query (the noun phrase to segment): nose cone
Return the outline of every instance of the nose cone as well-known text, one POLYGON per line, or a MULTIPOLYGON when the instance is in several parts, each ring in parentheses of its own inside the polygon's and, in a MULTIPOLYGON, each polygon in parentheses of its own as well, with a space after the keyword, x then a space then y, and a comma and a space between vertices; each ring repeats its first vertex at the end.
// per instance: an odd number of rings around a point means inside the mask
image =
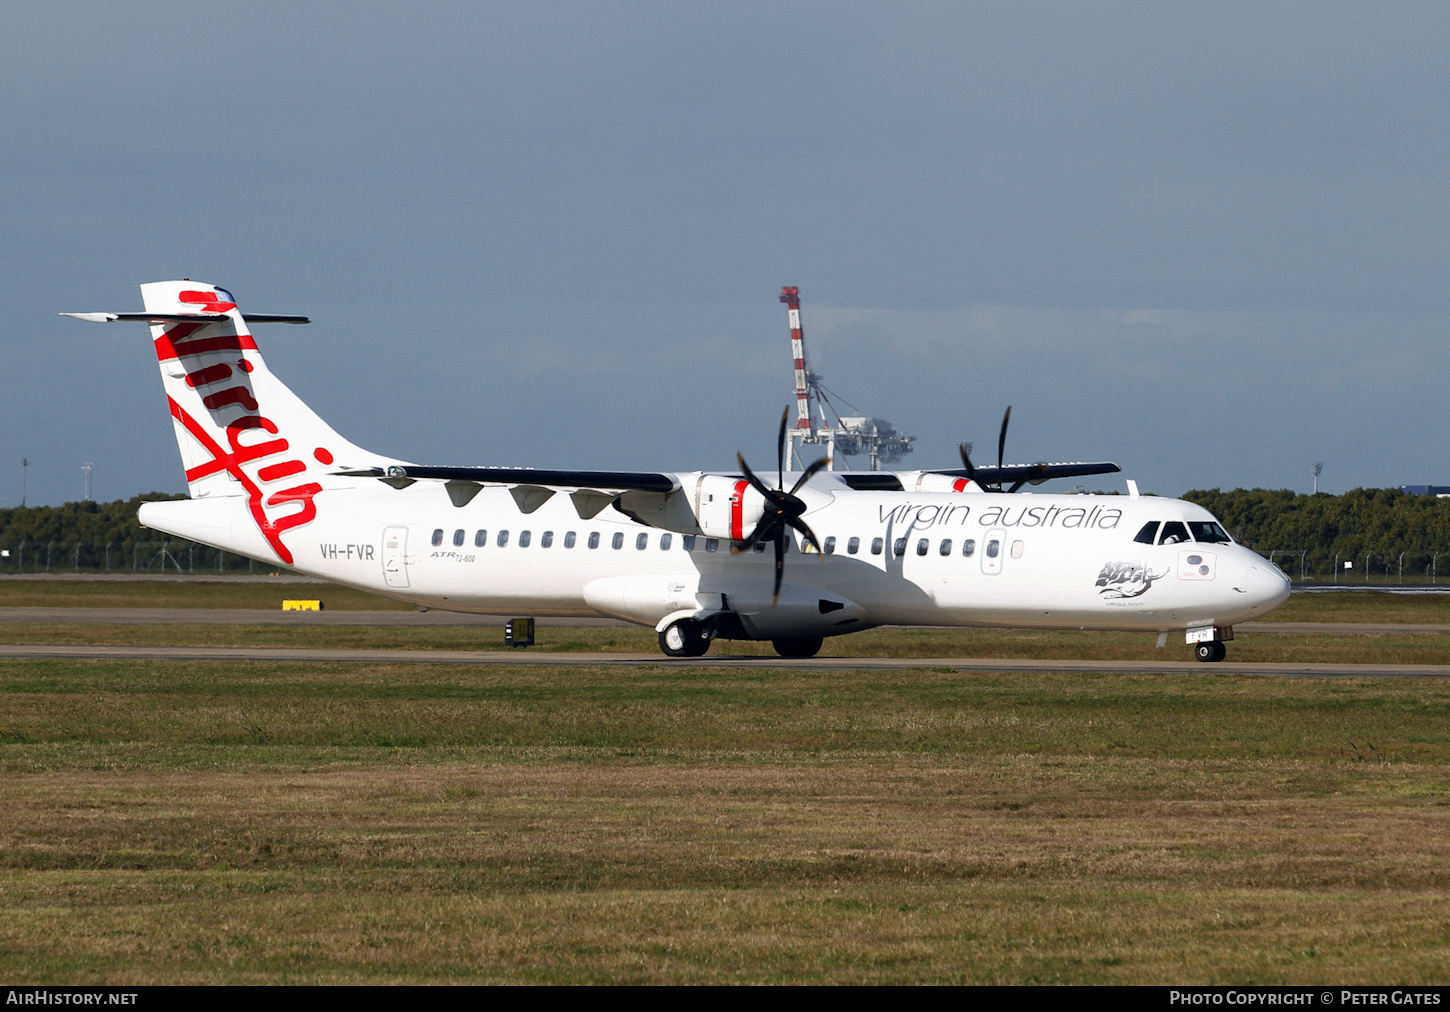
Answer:
POLYGON ((1254 615, 1261 615, 1273 610, 1284 604, 1290 596, 1290 582, 1287 576, 1271 564, 1263 560, 1259 560, 1248 567, 1242 589, 1248 593, 1246 603, 1254 615))

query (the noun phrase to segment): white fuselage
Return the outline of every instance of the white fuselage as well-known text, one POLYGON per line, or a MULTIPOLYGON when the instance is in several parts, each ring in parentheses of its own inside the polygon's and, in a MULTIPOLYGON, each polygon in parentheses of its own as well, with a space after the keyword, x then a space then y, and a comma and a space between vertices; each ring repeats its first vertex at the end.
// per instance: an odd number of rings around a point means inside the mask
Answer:
MULTIPOLYGON (((790 541, 781 598, 772 603, 772 550, 731 554, 729 541, 648 525, 609 508, 585 520, 567 494, 556 494, 526 514, 506 486, 486 486, 462 507, 455 507, 441 484, 423 481, 398 490, 372 478, 336 479, 315 496, 316 519, 286 534, 296 571, 422 606, 466 612, 545 616, 612 616, 662 628, 672 618, 727 612, 738 616, 747 634, 761 639, 837 635, 885 624, 1151 630, 1163 631, 1227 626, 1263 615, 1287 600, 1289 583, 1280 571, 1250 550, 1231 543, 1148 544, 1133 540, 1150 521, 1213 521, 1210 513, 1190 502, 1147 496, 1066 495, 855 491, 824 474, 800 493, 810 507, 803 517, 828 550, 824 556, 790 541)), ((205 499, 146 504, 140 518, 148 526, 260 559, 270 555, 240 497, 214 496, 205 499)))

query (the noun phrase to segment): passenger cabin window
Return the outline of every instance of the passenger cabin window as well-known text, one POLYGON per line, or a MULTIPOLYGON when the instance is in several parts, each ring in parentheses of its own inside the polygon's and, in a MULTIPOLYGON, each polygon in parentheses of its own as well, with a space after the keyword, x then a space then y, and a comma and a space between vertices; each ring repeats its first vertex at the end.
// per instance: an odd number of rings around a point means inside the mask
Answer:
POLYGON ((456 529, 453 535, 453 545, 456 547, 460 547, 464 544, 466 533, 463 529, 456 529))
POLYGON ((993 539, 988 541, 985 551, 988 558, 998 558, 1000 547, 1000 541, 993 539))
POLYGON ((570 531, 565 534, 563 545, 567 549, 572 549, 576 544, 576 532, 570 531))
POLYGON ((929 539, 925 538, 922 538, 918 540, 916 547, 916 554, 919 556, 925 556, 929 550, 929 539))
POLYGON ((666 533, 661 535, 659 548, 663 551, 670 549, 672 542, 672 534, 666 533))
POLYGON ((622 532, 616 532, 612 538, 611 545, 614 550, 618 550, 622 548, 624 540, 624 536, 622 532))
POLYGON ((1159 545, 1170 545, 1189 541, 1188 530, 1182 522, 1174 521, 1164 523, 1159 541, 1159 545))
POLYGON ((684 535, 682 538, 682 545, 685 551, 692 552, 696 549, 696 536, 692 535, 684 535))
POLYGON ((441 545, 443 541, 444 533, 443 529, 435 529, 432 535, 432 545, 436 547, 441 545))
POLYGON ((976 544, 975 539, 967 539, 963 541, 962 551, 963 557, 970 557, 974 555, 976 544))
POLYGON ((1189 521, 1188 525, 1194 541, 1202 543, 1229 544, 1232 540, 1219 524, 1215 522, 1189 521))
POLYGON ((509 530, 500 530, 496 537, 496 545, 501 548, 507 546, 509 539, 509 530))
POLYGON ((860 537, 850 537, 847 543, 847 554, 854 555, 858 553, 860 546, 860 537))
POLYGON ((1024 542, 1019 540, 1012 543, 1011 550, 1011 557, 1014 559, 1020 559, 1023 557, 1024 547, 1024 542))
POLYGON ((600 536, 599 532, 590 532, 587 541, 587 547, 590 549, 598 549, 600 541, 600 536))
POLYGON ((829 536, 825 539, 824 546, 824 554, 834 554, 836 547, 836 536, 829 536))
POLYGON ((893 545, 893 555, 899 557, 905 554, 907 538, 902 537, 894 540, 893 545))
POLYGON ((643 550, 647 548, 648 540, 648 535, 645 533, 641 533, 637 535, 636 542, 636 550, 643 550))
POLYGON ((546 531, 541 536, 541 547, 546 549, 552 546, 554 538, 554 532, 550 531, 546 531))
POLYGON ((486 546, 487 540, 487 530, 481 529, 475 532, 474 543, 475 547, 481 548, 486 546))
POLYGON ((873 539, 871 545, 871 554, 876 555, 881 555, 883 551, 884 543, 883 539, 878 537, 873 539))
POLYGON ((531 542, 531 531, 525 530, 520 532, 518 543, 519 548, 528 548, 531 542))
POLYGON ((1158 521, 1151 521, 1144 524, 1133 540, 1137 543, 1141 543, 1151 545, 1154 543, 1160 524, 1158 521))
POLYGON ((947 556, 951 555, 952 549, 952 539, 943 539, 940 544, 939 553, 942 556, 947 556))
POLYGON ((705 547, 706 552, 717 552, 719 545, 719 540, 714 538, 706 538, 705 547))

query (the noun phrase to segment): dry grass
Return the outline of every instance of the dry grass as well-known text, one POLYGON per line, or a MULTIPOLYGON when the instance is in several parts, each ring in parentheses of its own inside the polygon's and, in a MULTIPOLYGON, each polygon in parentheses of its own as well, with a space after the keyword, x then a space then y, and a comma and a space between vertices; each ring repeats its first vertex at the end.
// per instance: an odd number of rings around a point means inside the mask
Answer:
POLYGON ((670 982, 1438 982, 1450 950, 1445 796, 1423 791, 1436 772, 1416 767, 1307 771, 1278 766, 993 757, 952 762, 902 760, 707 766, 579 757, 518 763, 484 755, 471 762, 360 771, 198 775, 87 773, 21 779, 7 797, 7 871, 0 871, 0 964, 10 981, 207 982, 446 982, 451 981, 670 982))
POLYGON ((700 670, 150 663, 0 662, 0 975, 15 983, 568 981, 713 982, 1439 982, 1450 955, 1450 685, 1420 681, 1261 680, 1248 678, 700 670))

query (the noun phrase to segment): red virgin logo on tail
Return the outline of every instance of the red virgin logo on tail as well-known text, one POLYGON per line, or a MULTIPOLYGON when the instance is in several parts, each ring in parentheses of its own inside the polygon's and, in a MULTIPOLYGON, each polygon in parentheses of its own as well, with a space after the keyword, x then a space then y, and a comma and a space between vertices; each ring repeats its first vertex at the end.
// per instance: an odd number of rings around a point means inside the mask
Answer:
MULTIPOLYGON (((256 467, 254 477, 245 468, 267 458, 289 453, 289 440, 278 437, 278 425, 258 412, 260 406, 246 377, 253 365, 244 359, 196 367, 185 375, 186 385, 200 393, 203 406, 213 413, 235 406, 245 413, 224 425, 227 447, 223 447, 201 422, 168 395, 171 414, 212 458, 187 470, 188 483, 225 471, 246 490, 249 512, 261 533, 283 564, 292 564, 293 556, 280 537, 286 531, 316 519, 315 495, 323 490, 317 482, 308 482, 268 493, 260 486, 306 472, 307 466, 301 459, 286 459, 256 467), (268 510, 291 510, 281 516, 268 516, 268 510), (203 393, 201 388, 221 387, 203 393), (253 430, 262 430, 260 439, 253 430), (242 441, 250 433, 251 442, 242 441)), ((237 335, 185 340, 204 325, 187 323, 172 328, 155 341, 158 358, 163 362, 208 352, 256 349, 249 335, 237 335)), ((213 300, 219 293, 181 292, 181 301, 200 301, 201 295, 213 300)), ((332 462, 329 451, 319 447, 313 454, 324 464, 332 462)), ((203 307, 208 311, 226 311, 232 304, 210 303, 203 307)), ((213 414, 214 425, 222 424, 213 414)))
MULTIPOLYGON (((294 556, 280 538, 284 531, 311 522, 317 514, 313 497, 323 490, 319 483, 310 482, 266 495, 254 479, 243 470, 243 465, 262 458, 285 452, 289 449, 288 440, 281 438, 246 444, 241 441, 241 435, 251 429, 261 429, 272 436, 278 433, 277 425, 260 415, 245 415, 229 424, 226 429, 230 450, 225 449, 187 412, 172 398, 168 397, 171 413, 212 456, 211 460, 186 470, 188 483, 225 470, 247 491, 249 510, 256 525, 280 559, 290 566, 294 556), (302 509, 289 515, 274 519, 267 516, 265 507, 284 506, 299 502, 302 509)), ((257 477, 263 481, 275 480, 306 470, 300 459, 260 468, 257 477)))

